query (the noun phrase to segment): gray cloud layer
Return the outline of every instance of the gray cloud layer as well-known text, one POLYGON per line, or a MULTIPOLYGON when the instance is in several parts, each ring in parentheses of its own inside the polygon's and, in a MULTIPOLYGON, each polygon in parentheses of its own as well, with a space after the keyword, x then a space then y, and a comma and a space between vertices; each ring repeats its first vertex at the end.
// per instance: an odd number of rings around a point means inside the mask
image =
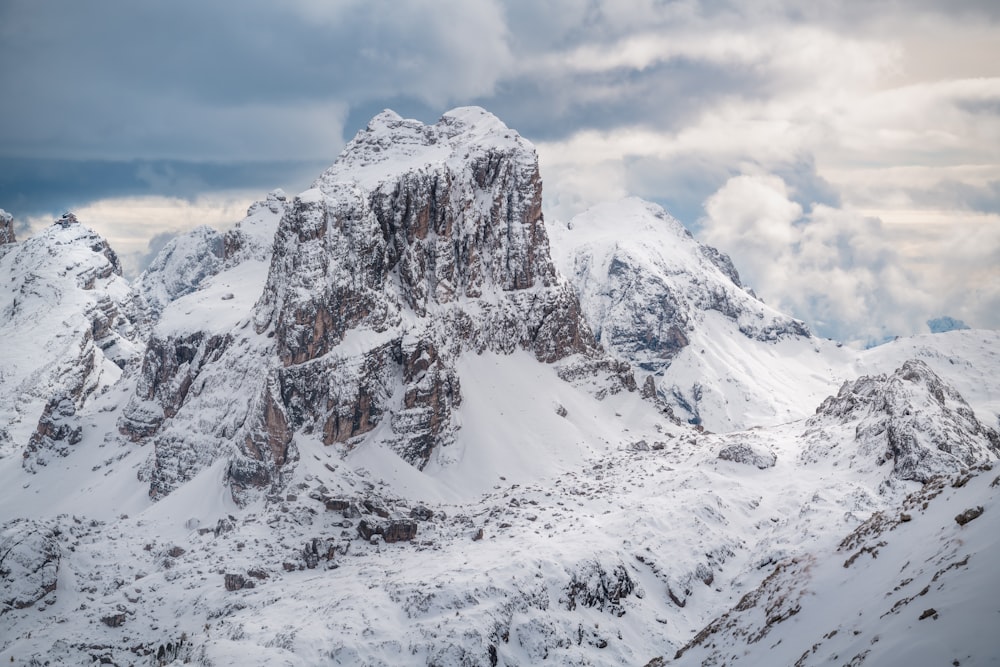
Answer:
POLYGON ((136 245, 142 239, 231 215, 253 192, 304 187, 368 118, 385 107, 429 122, 455 104, 482 104, 538 144, 550 217, 567 217, 601 199, 632 193, 656 200, 713 243, 728 251, 765 297, 837 337, 864 339, 919 330, 927 317, 951 313, 975 326, 1000 327, 1000 278, 989 262, 1000 254, 1000 70, 1000 4, 986 0, 961 3, 821 0, 817 2, 694 0, 510 0, 321 0, 141 3, 125 0, 31 2, 14 0, 0 4, 0 115, 0 205, 25 219, 82 207, 108 236, 136 245), (797 274, 815 276, 813 282, 781 278, 797 274))

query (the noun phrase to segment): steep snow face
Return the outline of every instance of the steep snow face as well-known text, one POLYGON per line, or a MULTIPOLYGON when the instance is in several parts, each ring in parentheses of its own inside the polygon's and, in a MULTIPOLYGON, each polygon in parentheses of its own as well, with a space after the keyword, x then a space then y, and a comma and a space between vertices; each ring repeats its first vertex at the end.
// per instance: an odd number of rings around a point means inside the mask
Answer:
POLYGON ((135 320, 145 323, 146 335, 170 302, 196 290, 205 279, 215 274, 220 268, 224 253, 222 237, 216 230, 206 226, 201 226, 171 240, 161 251, 146 270, 133 283, 135 320))
POLYGON ((1000 547, 1000 477, 987 466, 970 475, 936 478, 905 500, 899 510, 877 513, 835 547, 808 553, 779 565, 760 587, 743 597, 736 606, 704 629, 670 661, 677 665, 774 664, 807 666, 832 664, 863 665, 993 664, 998 658, 994 621, 1000 609, 996 593, 1000 588, 1000 576, 995 559, 1000 547))
POLYGON ((681 223, 653 203, 631 198, 594 207, 552 231, 555 261, 575 286, 587 318, 601 342, 611 354, 632 364, 638 376, 652 375, 659 394, 681 418, 716 432, 785 422, 805 416, 830 391, 846 369, 848 354, 839 352, 834 344, 812 337, 802 323, 773 310, 741 286, 737 272, 727 256, 694 240, 681 223))
POLYGON ((132 324, 124 314, 129 290, 116 256, 103 238, 79 223, 70 214, 29 240, 4 246, 9 249, 0 256, 0 274, 6 277, 0 296, 0 423, 7 427, 8 447, 24 448, 47 402, 58 393, 69 398, 74 407, 81 408, 89 398, 115 382, 139 353, 132 324))

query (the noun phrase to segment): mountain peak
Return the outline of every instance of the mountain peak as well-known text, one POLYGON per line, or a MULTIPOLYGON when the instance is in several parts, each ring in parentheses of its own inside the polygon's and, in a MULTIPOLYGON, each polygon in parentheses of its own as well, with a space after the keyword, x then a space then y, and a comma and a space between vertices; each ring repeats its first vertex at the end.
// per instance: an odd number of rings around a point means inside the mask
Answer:
POLYGON ((459 107, 446 113, 432 126, 413 119, 405 119, 393 111, 385 110, 377 115, 347 144, 335 163, 312 186, 328 192, 338 183, 354 183, 369 190, 377 188, 381 182, 391 182, 404 173, 423 170, 447 163, 457 171, 483 153, 501 153, 528 165, 537 163, 534 147, 492 114, 479 107, 459 107))
POLYGON ((462 423, 458 413, 463 397, 460 360, 464 354, 528 352, 536 362, 557 364, 559 377, 587 381, 595 393, 634 389, 634 380, 625 367, 603 356, 583 318, 576 296, 554 270, 541 209, 541 182, 534 148, 492 115, 473 106, 449 112, 431 126, 386 111, 373 118, 310 189, 287 201, 274 196, 267 210, 284 210, 273 236, 273 253, 262 293, 246 318, 224 329, 191 315, 190 298, 165 314, 189 313, 177 320, 195 327, 159 326, 148 346, 139 388, 126 411, 121 431, 134 440, 153 439, 158 454, 150 485, 154 495, 166 494, 235 440, 238 453, 229 468, 229 481, 236 497, 245 490, 279 483, 298 458, 297 436, 313 434, 324 445, 351 449, 368 440, 391 450, 420 469, 433 460, 448 461, 462 423), (184 430, 206 408, 227 414, 238 427, 219 426, 193 454, 184 430), (244 386, 244 397, 233 397, 226 389, 189 392, 189 387, 244 386), (262 366, 249 377, 248 359, 256 358, 262 366))
MULTIPOLYGON (((789 390, 772 347, 780 343, 814 347, 806 325, 772 309, 744 288, 729 256, 694 239, 682 223, 654 203, 633 197, 594 206, 553 231, 554 258, 561 271, 575 286, 586 317, 604 347, 614 355, 631 363, 637 373, 648 373, 659 397, 667 402, 678 416, 714 431, 760 425, 760 420, 786 421, 794 416, 805 416, 815 403, 801 401, 801 390, 789 390), (716 342, 731 339, 740 349, 744 368, 759 367, 760 372, 743 375, 734 373, 731 349, 718 349, 716 342)), ((809 393, 817 400, 828 394, 826 385, 809 393)))

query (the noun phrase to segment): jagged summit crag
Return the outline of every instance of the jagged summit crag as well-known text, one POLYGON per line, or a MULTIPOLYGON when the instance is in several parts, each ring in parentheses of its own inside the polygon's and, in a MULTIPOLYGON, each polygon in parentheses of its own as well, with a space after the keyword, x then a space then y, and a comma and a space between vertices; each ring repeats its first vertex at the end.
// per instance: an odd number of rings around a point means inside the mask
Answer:
MULTIPOLYGON (((459 425, 453 412, 463 399, 456 363, 463 353, 528 351, 541 363, 558 363, 564 378, 599 380, 595 393, 635 388, 628 368, 605 357, 584 320, 575 293, 555 272, 541 210, 541 182, 534 148, 493 116, 479 108, 463 108, 447 113, 432 127, 384 111, 362 130, 311 189, 293 198, 280 210, 266 282, 252 310, 229 330, 161 327, 153 331, 138 388, 121 427, 132 439, 154 441, 158 454, 150 474, 154 494, 162 494, 228 449, 233 488, 265 487, 279 480, 281 470, 298 456, 293 434, 317 435, 325 445, 351 446, 380 426, 380 440, 413 465, 423 468, 435 450, 452 444, 459 425), (200 444, 181 444, 209 410, 226 416, 200 444)), ((141 278, 148 310, 154 314, 217 271, 219 240, 207 232, 193 232, 186 243, 200 249, 171 275, 192 276, 170 285, 141 278)), ((174 245, 152 269, 162 274, 162 264, 177 264, 174 245)))
POLYGON ((838 445, 836 438, 819 438, 802 453, 805 462, 827 457, 844 458, 847 466, 857 465, 861 468, 890 464, 893 478, 924 483, 937 476, 952 474, 996 459, 1000 454, 1000 434, 988 425, 981 423, 962 395, 952 386, 943 380, 923 361, 911 358, 890 375, 864 376, 854 381, 845 382, 837 394, 826 399, 807 423, 809 429, 821 432, 831 424, 854 426, 854 443, 845 447, 838 445))

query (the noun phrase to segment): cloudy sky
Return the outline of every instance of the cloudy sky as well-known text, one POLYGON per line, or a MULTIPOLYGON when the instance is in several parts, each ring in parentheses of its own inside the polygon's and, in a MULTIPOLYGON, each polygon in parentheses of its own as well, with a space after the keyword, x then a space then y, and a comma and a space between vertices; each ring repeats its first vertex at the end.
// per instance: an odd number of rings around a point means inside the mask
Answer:
POLYGON ((0 11, 0 206, 15 214, 25 235, 67 209, 108 237, 134 268, 175 233, 199 224, 227 227, 270 188, 302 191, 370 117, 385 107, 430 123, 454 105, 481 104, 536 144, 541 160, 548 220, 563 220, 601 200, 634 194, 663 204, 701 239, 729 252, 746 280, 766 301, 805 320, 820 334, 842 340, 867 341, 926 331, 927 318, 948 314, 976 327, 1000 329, 1000 4, 992 0, 681 1, 635 0, 313 0, 216 2, 107 0, 3 0, 0 11))

